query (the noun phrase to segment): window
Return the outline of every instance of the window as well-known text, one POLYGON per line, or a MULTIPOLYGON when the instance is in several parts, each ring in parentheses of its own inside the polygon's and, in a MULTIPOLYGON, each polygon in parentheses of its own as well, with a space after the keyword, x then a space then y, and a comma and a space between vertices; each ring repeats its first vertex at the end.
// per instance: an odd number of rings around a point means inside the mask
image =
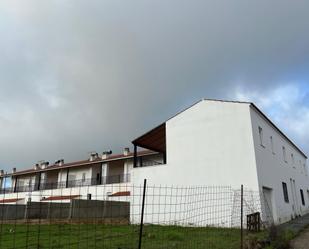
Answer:
POLYGON ((305 206, 305 203, 303 191, 304 190, 300 189, 300 193, 301 197, 302 205, 305 206))
POLYGON ((264 147, 263 140, 263 130, 260 126, 258 129, 259 130, 259 134, 260 144, 263 148, 264 147))
POLYGON ((287 162, 286 151, 286 149, 283 145, 282 149, 283 153, 283 158, 285 162, 287 162))
POLYGON ((272 153, 273 154, 275 155, 274 146, 273 138, 274 137, 270 136, 270 140, 272 153))
POLYGON ((284 201, 287 203, 289 203, 288 193, 287 186, 285 182, 282 182, 283 192, 284 197, 284 201))
POLYGON ((295 163, 294 154, 292 152, 291 157, 291 159, 293 168, 295 168, 295 163))
POLYGON ((83 173, 82 176, 82 182, 85 182, 86 180, 86 173, 83 173))
POLYGON ((303 167, 305 175, 307 176, 307 171, 306 164, 303 164, 303 167))

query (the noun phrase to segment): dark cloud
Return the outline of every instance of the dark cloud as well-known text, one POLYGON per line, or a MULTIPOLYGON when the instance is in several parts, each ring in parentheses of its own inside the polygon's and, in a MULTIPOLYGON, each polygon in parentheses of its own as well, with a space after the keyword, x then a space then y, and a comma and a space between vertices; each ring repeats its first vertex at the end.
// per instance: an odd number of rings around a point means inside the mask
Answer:
POLYGON ((309 19, 307 12, 309 5, 308 1, 242 1, 170 1, 56 1, 50 2, 26 1, 2 1, 0 5, 0 105, 0 164, 7 169, 12 166, 25 167, 40 159, 54 160, 60 157, 70 160, 83 158, 89 150, 101 151, 110 148, 118 150, 127 145, 136 136, 162 121, 182 108, 203 97, 224 98, 234 96, 235 89, 240 86, 247 91, 268 92, 287 83, 308 82, 308 52, 309 34, 306 29, 309 19))

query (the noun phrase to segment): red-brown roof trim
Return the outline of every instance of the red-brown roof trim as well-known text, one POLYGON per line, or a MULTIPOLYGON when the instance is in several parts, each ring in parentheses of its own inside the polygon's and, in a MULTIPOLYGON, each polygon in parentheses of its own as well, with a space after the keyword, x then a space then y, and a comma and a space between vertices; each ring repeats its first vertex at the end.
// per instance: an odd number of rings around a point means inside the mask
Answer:
POLYGON ((118 192, 108 195, 110 197, 117 197, 126 196, 130 196, 131 195, 130 191, 120 191, 122 192, 118 192))
POLYGON ((12 203, 16 202, 20 200, 23 200, 25 198, 12 198, 10 199, 4 199, 0 200, 0 203, 12 203))
POLYGON ((74 199, 78 197, 80 197, 80 195, 67 195, 65 196, 53 196, 42 198, 41 201, 46 201, 61 200, 69 200, 74 199))

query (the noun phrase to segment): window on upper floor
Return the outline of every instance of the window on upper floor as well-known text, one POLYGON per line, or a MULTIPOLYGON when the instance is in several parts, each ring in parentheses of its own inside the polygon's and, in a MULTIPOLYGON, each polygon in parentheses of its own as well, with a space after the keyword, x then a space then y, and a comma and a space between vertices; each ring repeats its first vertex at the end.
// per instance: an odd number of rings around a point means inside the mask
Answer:
POLYGON ((295 168, 295 163, 294 154, 292 152, 291 156, 291 160, 293 168, 295 168))
POLYGON ((303 191, 304 190, 300 189, 300 193, 301 197, 302 205, 305 206, 305 203, 303 191))
POLYGON ((271 150, 273 155, 274 154, 275 155, 274 147, 274 143, 273 138, 274 137, 270 136, 271 150))
POLYGON ((260 144, 263 148, 264 147, 263 140, 263 130, 259 125, 258 129, 259 133, 260 144))
POLYGON ((303 165, 303 169, 306 176, 307 176, 307 170, 305 162, 303 165))
POLYGON ((86 173, 83 173, 82 176, 82 182, 85 182, 86 180, 86 173))
POLYGON ((283 159, 286 163, 287 161, 286 148, 283 146, 282 149, 283 155, 283 159))
POLYGON ((282 186, 283 190, 284 201, 287 203, 289 203, 289 199, 288 195, 287 184, 284 182, 282 182, 282 186))

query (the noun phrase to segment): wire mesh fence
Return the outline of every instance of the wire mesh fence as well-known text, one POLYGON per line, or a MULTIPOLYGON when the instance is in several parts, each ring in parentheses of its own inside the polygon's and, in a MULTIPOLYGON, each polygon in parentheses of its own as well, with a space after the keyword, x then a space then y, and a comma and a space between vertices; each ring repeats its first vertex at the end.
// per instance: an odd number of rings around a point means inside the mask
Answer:
POLYGON ((203 248, 216 248, 228 249, 241 248, 241 225, 246 226, 246 222, 240 222, 246 220, 246 215, 262 211, 262 207, 259 193, 254 191, 236 189, 226 186, 156 186, 132 185, 124 183, 102 185, 70 187, 58 189, 9 193, 3 193, 0 198, 0 249, 13 248, 56 248, 81 248, 135 249, 140 248, 148 249, 171 248, 185 249, 190 248, 198 249, 203 248))

